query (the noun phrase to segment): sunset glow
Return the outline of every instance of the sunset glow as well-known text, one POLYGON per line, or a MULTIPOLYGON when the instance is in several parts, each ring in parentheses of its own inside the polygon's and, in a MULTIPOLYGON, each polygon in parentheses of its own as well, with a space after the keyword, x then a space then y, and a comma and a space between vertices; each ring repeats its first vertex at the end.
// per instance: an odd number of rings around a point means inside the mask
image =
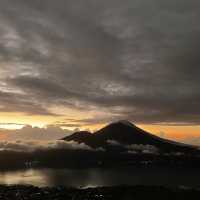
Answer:
POLYGON ((199 75, 199 43, 195 41, 200 33, 198 20, 199 16, 199 7, 197 2, 178 3, 179 7, 173 2, 165 3, 161 1, 144 2, 120 1, 113 2, 97 1, 93 2, 89 0, 76 3, 70 0, 57 2, 53 1, 8 1, 0 2, 0 99, 0 127, 5 133, 29 126, 43 128, 51 126, 68 131, 79 130, 97 130, 105 125, 117 120, 126 119, 154 134, 167 138, 189 143, 200 140, 200 117, 199 104, 200 100, 199 75))

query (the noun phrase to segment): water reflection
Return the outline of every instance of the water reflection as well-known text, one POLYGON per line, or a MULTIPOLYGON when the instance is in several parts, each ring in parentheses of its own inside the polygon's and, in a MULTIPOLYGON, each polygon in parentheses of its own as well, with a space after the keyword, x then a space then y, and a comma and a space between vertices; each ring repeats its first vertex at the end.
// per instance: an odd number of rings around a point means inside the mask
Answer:
POLYGON ((64 169, 34 169, 12 172, 0 172, 0 184, 29 184, 37 186, 56 186, 61 185, 73 187, 91 187, 102 186, 125 185, 156 185, 177 186, 182 185, 192 187, 200 187, 200 181, 199 183, 200 173, 198 170, 182 170, 154 168, 121 168, 119 169, 84 169, 80 170, 64 169))

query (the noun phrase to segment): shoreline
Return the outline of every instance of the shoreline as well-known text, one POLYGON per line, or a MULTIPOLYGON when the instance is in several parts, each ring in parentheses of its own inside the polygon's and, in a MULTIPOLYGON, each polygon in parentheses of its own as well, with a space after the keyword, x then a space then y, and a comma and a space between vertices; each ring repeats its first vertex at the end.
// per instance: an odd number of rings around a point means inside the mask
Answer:
POLYGON ((107 200, 116 199, 123 200, 140 199, 140 200, 149 198, 160 199, 168 199, 172 198, 184 200, 182 199, 193 199, 200 195, 200 190, 195 189, 191 188, 181 187, 171 188, 160 186, 120 186, 108 187, 86 188, 82 189, 74 188, 69 188, 61 186, 55 187, 37 187, 29 185, 0 185, 0 199, 3 200, 40 200, 38 199, 47 200, 66 200, 70 199, 77 200, 82 200, 86 199, 90 200, 97 199, 107 200))

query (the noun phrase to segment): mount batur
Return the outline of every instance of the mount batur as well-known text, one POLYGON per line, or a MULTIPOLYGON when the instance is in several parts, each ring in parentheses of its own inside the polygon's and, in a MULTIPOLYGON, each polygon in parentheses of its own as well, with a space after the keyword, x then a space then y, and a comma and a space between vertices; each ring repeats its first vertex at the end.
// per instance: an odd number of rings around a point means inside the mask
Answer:
POLYGON ((198 152, 198 148, 193 146, 164 139, 157 136, 151 134, 139 128, 130 122, 125 120, 109 124, 109 125, 94 133, 92 133, 85 131, 76 132, 73 134, 62 139, 68 141, 75 141, 79 143, 84 143, 89 146, 93 148, 103 148, 107 151, 113 151, 115 150, 126 151, 127 149, 131 150, 135 150, 135 153, 138 153, 139 149, 141 154, 142 152, 151 153, 156 153, 154 152, 161 153, 182 154, 194 153, 198 152))
POLYGON ((97 163, 100 165, 107 165, 111 166, 116 164, 129 165, 165 165, 198 166, 200 165, 200 152, 199 148, 194 146, 180 143, 161 138, 157 136, 151 134, 139 128, 130 122, 128 121, 119 121, 110 124, 98 131, 94 133, 83 131, 77 132, 73 134, 62 139, 66 141, 75 141, 79 143, 83 143, 96 150, 96 151, 92 153, 96 155, 87 156, 85 161, 83 157, 79 160, 84 160, 85 163, 97 163))
POLYGON ((76 168, 101 167, 130 166, 176 166, 185 166, 200 167, 200 152, 199 147, 184 144, 164 139, 151 134, 139 128, 127 121, 119 121, 110 124, 95 133, 91 133, 86 131, 80 131, 59 140, 58 142, 64 141, 73 143, 75 142, 80 144, 83 148, 66 149, 66 148, 51 149, 45 150, 41 149, 33 152, 24 152, 2 151, 0 153, 0 168, 6 169, 13 168, 20 168, 27 167, 25 163, 29 163, 29 167, 39 167, 60 168, 67 167, 76 168))

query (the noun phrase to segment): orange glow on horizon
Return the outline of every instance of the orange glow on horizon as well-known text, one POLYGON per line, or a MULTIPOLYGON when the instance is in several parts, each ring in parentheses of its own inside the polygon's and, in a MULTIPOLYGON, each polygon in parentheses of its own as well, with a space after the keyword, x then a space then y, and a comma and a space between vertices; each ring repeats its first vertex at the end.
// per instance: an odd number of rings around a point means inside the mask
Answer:
MULTIPOLYGON (((52 125, 57 121, 59 121, 66 120, 66 116, 42 116, 30 115, 26 115, 22 113, 8 113, 4 112, 6 113, 0 113, 0 126, 1 132, 0 139, 5 139, 6 137, 6 130, 20 129, 25 125, 30 125, 34 127, 39 127, 41 128, 52 124, 52 125), (1 131, 4 130, 4 133, 1 131)), ((178 141, 193 137, 200 137, 200 126, 173 126, 159 125, 137 124, 139 127, 151 133, 161 137, 178 141)), ((65 126, 64 129, 68 129, 73 130, 77 128, 81 130, 89 130, 93 132, 105 126, 107 124, 103 123, 105 124, 81 125, 79 128, 78 126, 70 127, 65 126)), ((69 114, 69 118, 71 117, 78 120, 84 119, 83 117, 83 113, 78 113, 80 114, 74 113, 69 114)), ((89 117, 93 115, 90 113, 89 117)))
POLYGON ((176 126, 152 125, 138 125, 138 126, 147 131, 160 137, 164 137, 165 138, 179 141, 182 140, 186 139, 190 137, 200 137, 200 126, 176 126))
MULTIPOLYGON (((158 125, 141 124, 137 124, 135 125, 146 131, 157 136, 172 140, 179 141, 187 140, 187 138, 196 137, 200 137, 200 126, 176 126, 158 125)), ((98 129, 102 128, 108 124, 97 124, 99 125, 94 125, 86 127, 86 129, 89 129, 93 131, 100 130, 98 129)))

